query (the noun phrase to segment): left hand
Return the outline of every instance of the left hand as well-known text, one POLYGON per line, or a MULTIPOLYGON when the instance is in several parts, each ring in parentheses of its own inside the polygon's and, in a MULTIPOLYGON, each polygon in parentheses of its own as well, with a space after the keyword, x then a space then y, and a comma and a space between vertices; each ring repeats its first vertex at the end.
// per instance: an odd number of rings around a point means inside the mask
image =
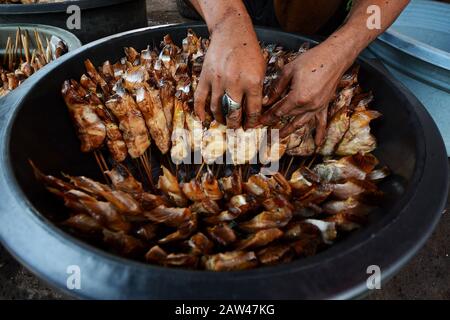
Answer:
POLYGON ((265 106, 273 104, 286 90, 290 84, 289 93, 274 105, 263 115, 261 121, 263 124, 270 125, 282 118, 289 117, 295 117, 292 121, 280 131, 280 137, 286 137, 310 121, 314 118, 316 119, 316 145, 321 145, 325 137, 327 124, 327 112, 329 103, 334 96, 338 85, 342 76, 353 60, 348 57, 339 57, 335 47, 323 43, 304 53, 290 63, 285 66, 280 77, 275 85, 271 90, 270 96, 265 97, 263 101, 265 106))

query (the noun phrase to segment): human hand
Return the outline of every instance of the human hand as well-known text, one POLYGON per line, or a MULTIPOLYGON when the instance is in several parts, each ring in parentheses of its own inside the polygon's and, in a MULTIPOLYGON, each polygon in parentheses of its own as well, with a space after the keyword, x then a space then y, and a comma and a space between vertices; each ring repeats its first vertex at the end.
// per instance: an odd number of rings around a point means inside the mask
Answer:
POLYGON ((281 129, 280 136, 285 137, 303 126, 314 118, 316 119, 316 145, 321 145, 326 133, 327 121, 327 111, 330 100, 334 97, 337 87, 343 74, 351 62, 347 59, 337 58, 336 52, 333 52, 333 47, 329 46, 324 43, 307 51, 285 66, 278 81, 270 91, 270 95, 264 98, 263 103, 266 106, 273 104, 290 86, 287 95, 275 104, 262 116, 261 120, 262 124, 271 125, 280 119, 293 118, 291 122, 281 129))
POLYGON ((237 16, 231 16, 219 24, 212 32, 210 45, 206 55, 198 85, 194 98, 194 108, 196 113, 203 122, 205 118, 205 108, 209 96, 211 96, 210 105, 211 112, 216 120, 222 123, 227 123, 228 128, 236 128, 242 125, 243 111, 246 116, 245 126, 251 128, 258 124, 261 113, 262 103, 262 90, 266 67, 257 38, 250 20, 237 16), (225 93, 233 100, 245 107, 224 115, 222 108, 222 98, 225 93))

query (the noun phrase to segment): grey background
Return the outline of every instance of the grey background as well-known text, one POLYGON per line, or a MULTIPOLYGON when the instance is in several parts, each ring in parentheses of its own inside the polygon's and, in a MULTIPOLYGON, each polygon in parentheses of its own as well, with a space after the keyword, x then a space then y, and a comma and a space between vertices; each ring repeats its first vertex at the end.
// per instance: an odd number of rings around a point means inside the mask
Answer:
MULTIPOLYGON (((390 281, 382 286, 382 290, 377 290, 370 294, 366 299, 441 299, 450 300, 450 213, 448 209, 450 204, 448 199, 446 209, 442 214, 441 220, 433 235, 415 258, 396 276, 390 281)), ((64 299, 62 295, 45 284, 24 268, 8 254, 4 248, 0 246, 0 299, 64 299)), ((187 21, 180 17, 176 9, 175 0, 148 0, 148 11, 149 25, 182 22, 187 21)))

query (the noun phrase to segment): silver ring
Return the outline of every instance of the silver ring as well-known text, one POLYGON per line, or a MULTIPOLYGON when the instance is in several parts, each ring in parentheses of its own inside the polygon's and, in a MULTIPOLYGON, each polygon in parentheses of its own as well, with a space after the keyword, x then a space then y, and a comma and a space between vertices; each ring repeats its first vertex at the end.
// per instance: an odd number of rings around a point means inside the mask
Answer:
POLYGON ((234 111, 241 109, 241 104, 235 101, 226 93, 225 93, 222 98, 222 106, 223 112, 225 116, 234 111))

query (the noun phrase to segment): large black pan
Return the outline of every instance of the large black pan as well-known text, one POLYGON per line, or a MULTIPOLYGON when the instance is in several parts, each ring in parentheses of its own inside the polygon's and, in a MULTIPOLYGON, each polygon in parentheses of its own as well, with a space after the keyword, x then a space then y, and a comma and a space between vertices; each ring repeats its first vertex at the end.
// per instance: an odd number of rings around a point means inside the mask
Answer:
MULTIPOLYGON (((373 90, 376 98, 375 107, 385 115, 376 125, 375 132, 380 144, 376 155, 396 173, 383 187, 391 196, 382 208, 372 214, 373 220, 367 227, 353 234, 330 249, 316 256, 284 265, 240 272, 217 273, 169 269, 126 260, 92 247, 61 231, 46 218, 62 210, 57 201, 36 182, 27 161, 30 157, 43 171, 55 174, 64 171, 73 174, 98 175, 98 170, 91 156, 82 154, 65 106, 59 94, 62 80, 81 75, 84 59, 89 58, 97 65, 107 59, 116 60, 122 56, 124 46, 143 48, 148 44, 158 43, 169 32, 178 43, 185 36, 187 25, 150 29, 145 29, 113 36, 88 45, 48 66, 37 76, 8 97, 0 110, 0 214, 0 234, 2 243, 28 268, 53 285, 67 292, 68 266, 79 265, 81 272, 81 289, 69 292, 76 296, 90 298, 316 298, 353 298, 367 291, 368 266, 379 265, 383 281, 388 279, 413 256, 429 236, 439 219, 447 193, 447 159, 442 139, 429 115, 418 101, 380 66, 370 61, 360 60, 362 68, 361 77, 364 87, 373 90)), ((261 41, 279 43, 291 49, 297 49, 306 39, 300 36, 266 29, 257 29, 261 41)), ((205 26, 191 25, 198 34, 205 35, 205 26)))

